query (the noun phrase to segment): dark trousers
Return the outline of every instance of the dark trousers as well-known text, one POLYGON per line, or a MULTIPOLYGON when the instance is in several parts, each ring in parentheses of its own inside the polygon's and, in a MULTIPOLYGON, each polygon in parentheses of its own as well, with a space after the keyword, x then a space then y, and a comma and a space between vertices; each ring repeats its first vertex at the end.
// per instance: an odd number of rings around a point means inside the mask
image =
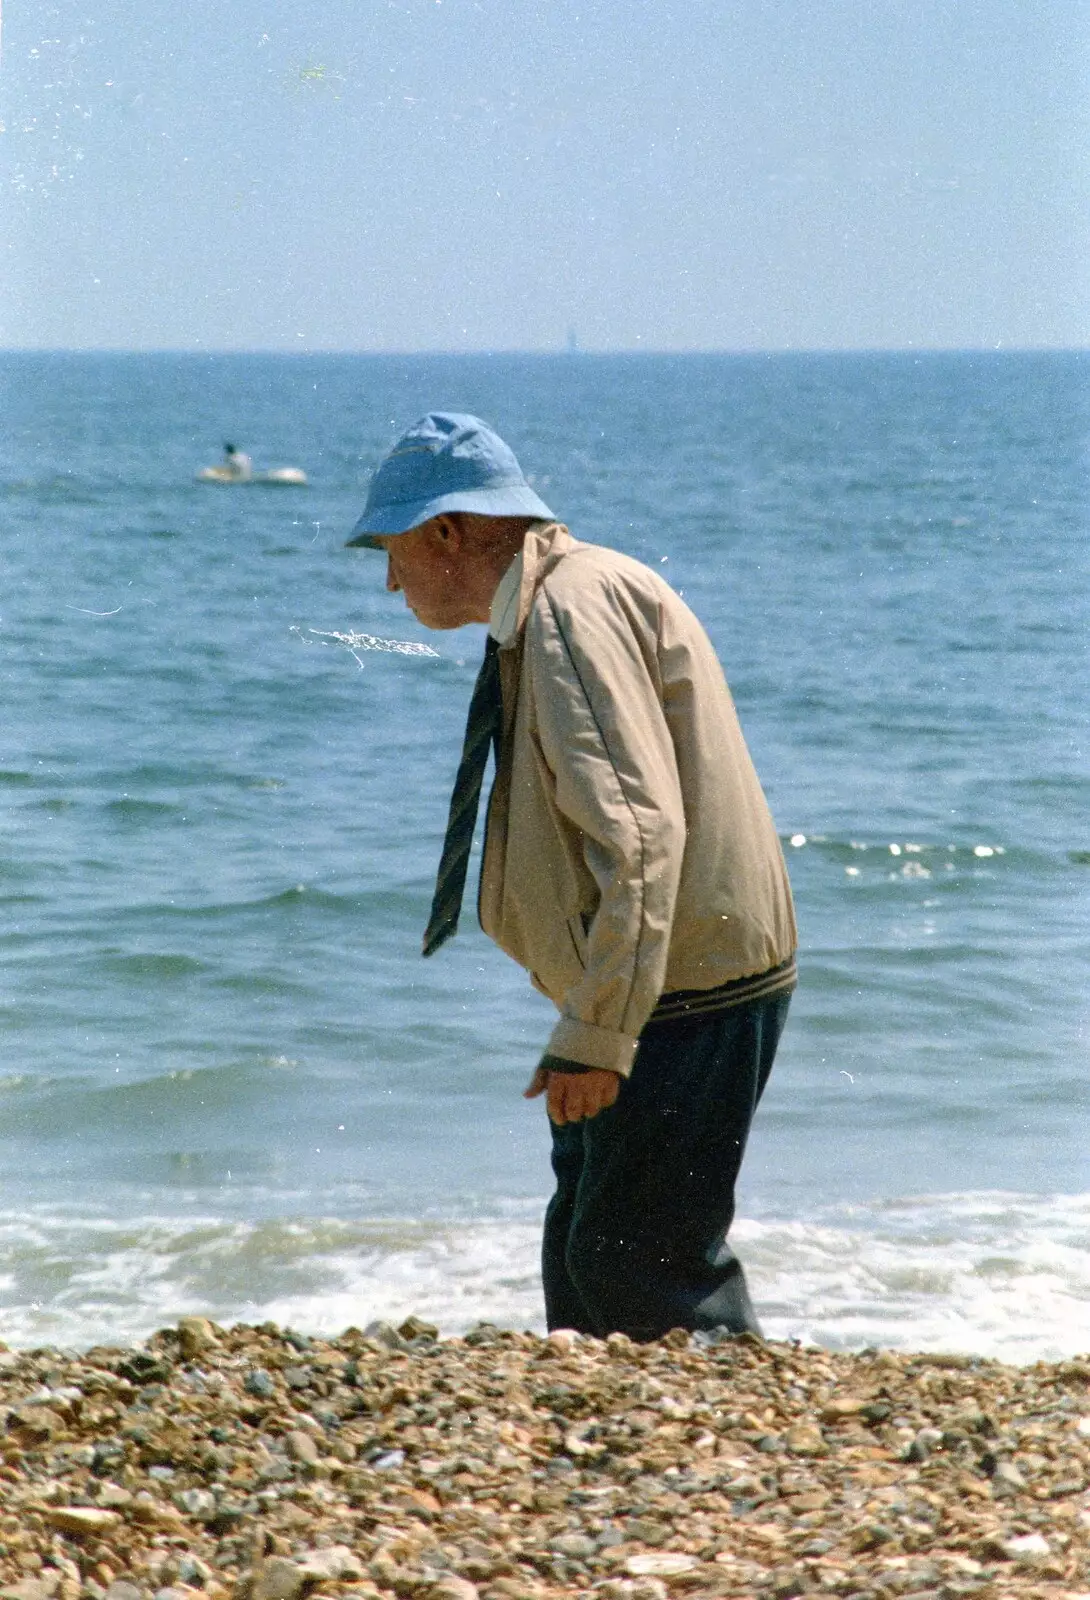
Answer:
POLYGON ((622 1085, 615 1105, 587 1121, 552 1128, 556 1191, 547 1209, 543 1246, 543 1275, 548 1326, 569 1328, 602 1337, 615 1330, 647 1342, 675 1328, 760 1332, 740 1264, 725 1241, 735 1210, 734 1190, 753 1116, 770 1071, 791 998, 788 992, 697 1019, 648 1025, 640 1041, 631 1075, 622 1085))

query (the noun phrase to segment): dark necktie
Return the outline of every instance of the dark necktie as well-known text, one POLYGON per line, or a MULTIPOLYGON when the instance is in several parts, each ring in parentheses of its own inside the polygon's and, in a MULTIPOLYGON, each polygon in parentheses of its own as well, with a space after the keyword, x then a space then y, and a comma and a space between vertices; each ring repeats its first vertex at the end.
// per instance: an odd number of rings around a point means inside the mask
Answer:
POLYGON ((494 745, 498 764, 502 711, 497 641, 490 635, 471 699, 461 759, 455 781, 429 921, 423 937, 422 955, 429 956, 456 932, 479 805, 480 794, 490 745, 494 745))

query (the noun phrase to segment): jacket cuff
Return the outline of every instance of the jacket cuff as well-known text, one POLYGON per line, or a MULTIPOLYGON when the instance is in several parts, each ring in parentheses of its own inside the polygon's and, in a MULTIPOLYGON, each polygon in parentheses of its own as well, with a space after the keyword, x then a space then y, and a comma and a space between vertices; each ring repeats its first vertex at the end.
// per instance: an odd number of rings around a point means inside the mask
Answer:
POLYGON ((609 1070, 627 1078, 630 1074, 638 1043, 637 1039, 610 1029, 562 1016, 553 1029, 547 1047, 547 1054, 563 1057, 586 1066, 609 1070))

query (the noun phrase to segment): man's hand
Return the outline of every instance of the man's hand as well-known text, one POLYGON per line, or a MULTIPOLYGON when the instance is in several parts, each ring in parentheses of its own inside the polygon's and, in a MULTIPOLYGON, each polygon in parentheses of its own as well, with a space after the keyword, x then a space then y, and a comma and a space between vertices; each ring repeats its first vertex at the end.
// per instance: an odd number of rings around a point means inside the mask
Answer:
POLYGON ((546 1092, 549 1120, 560 1126, 590 1118, 615 1103, 622 1081, 617 1073, 604 1069, 589 1069, 582 1071, 566 1071, 550 1067, 549 1062, 553 1059, 546 1055, 523 1094, 525 1098, 535 1098, 546 1092))

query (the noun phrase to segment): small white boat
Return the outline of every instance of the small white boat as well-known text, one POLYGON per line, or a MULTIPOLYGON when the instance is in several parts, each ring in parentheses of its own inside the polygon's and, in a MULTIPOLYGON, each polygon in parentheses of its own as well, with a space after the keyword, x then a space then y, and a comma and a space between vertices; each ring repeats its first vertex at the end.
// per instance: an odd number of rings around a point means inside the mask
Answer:
POLYGON ((306 474, 302 469, 295 467, 281 467, 262 472, 253 472, 247 475, 241 474, 224 465, 202 467, 196 475, 197 481, 237 485, 266 485, 305 486, 308 481, 306 474))

